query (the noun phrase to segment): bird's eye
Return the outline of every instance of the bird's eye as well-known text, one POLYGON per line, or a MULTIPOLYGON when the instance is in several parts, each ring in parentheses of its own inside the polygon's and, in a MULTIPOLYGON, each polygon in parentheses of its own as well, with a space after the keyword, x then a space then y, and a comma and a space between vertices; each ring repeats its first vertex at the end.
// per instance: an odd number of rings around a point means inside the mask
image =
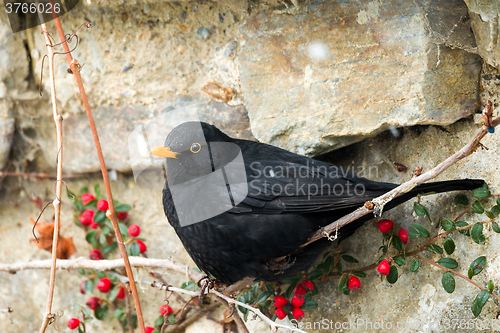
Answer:
POLYGON ((198 143, 193 143, 191 146, 190 151, 194 153, 198 153, 201 149, 201 145, 198 143))

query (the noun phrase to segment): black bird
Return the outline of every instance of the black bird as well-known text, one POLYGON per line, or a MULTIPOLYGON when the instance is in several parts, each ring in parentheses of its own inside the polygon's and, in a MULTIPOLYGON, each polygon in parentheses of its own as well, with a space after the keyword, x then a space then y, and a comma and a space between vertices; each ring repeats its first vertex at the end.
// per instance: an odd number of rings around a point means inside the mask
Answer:
MULTIPOLYGON (((228 285, 247 277, 268 281, 278 281, 307 269, 331 243, 326 238, 301 248, 311 235, 320 228, 355 210, 368 201, 389 191, 399 185, 368 180, 328 163, 311 159, 267 144, 231 138, 212 125, 196 122, 188 122, 175 127, 166 138, 165 147, 154 148, 150 154, 166 157, 167 179, 163 192, 163 202, 165 214, 188 252, 200 269, 228 285), (224 177, 216 180, 209 177, 217 173, 224 177)), ((422 184, 410 192, 391 201, 383 209, 388 210, 424 192, 442 192, 473 189, 483 186, 483 181, 466 179, 422 184)), ((349 236, 372 216, 367 215, 338 230, 339 241, 349 236)))

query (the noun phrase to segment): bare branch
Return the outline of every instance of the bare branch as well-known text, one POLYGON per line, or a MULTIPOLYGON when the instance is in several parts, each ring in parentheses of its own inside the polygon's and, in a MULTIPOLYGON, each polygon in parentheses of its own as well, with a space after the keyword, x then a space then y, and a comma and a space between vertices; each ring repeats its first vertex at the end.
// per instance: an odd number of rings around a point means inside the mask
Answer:
POLYGON ((495 119, 488 118, 489 123, 482 126, 481 130, 460 150, 432 169, 404 183, 383 195, 376 198, 371 201, 375 206, 371 209, 367 208, 368 204, 362 207, 319 230, 304 244, 301 247, 307 246, 313 242, 330 235, 333 231, 337 231, 342 227, 372 212, 376 211, 376 215, 380 215, 383 210, 383 206, 395 198, 410 191, 417 186, 430 180, 436 177, 449 167, 457 162, 473 153, 477 149, 480 144, 480 140, 488 133, 488 128, 495 127, 500 124, 500 116, 495 119))

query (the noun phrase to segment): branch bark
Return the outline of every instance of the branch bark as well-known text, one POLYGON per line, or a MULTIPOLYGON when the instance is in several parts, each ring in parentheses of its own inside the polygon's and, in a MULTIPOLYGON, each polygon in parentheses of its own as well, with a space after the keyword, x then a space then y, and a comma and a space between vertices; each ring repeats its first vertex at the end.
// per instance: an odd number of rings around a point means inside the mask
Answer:
MULTIPOLYGON (((331 233, 352 222, 376 210, 376 216, 382 213, 384 205, 397 197, 410 191, 417 186, 430 180, 435 178, 450 166, 473 153, 480 144, 480 140, 488 133, 488 125, 483 125, 480 131, 460 150, 432 169, 409 181, 404 183, 392 190, 372 200, 375 209, 369 209, 364 206, 330 224, 319 230, 305 243, 301 247, 306 246, 324 237, 330 238, 331 233)), ((497 127, 500 123, 500 117, 490 120, 491 127, 497 127)))
POLYGON ((57 15, 54 15, 54 21, 66 55, 68 63, 77 83, 87 115, 95 144, 99 160, 109 206, 106 216, 111 220, 115 233, 120 252, 124 262, 126 272, 129 280, 137 316, 138 323, 141 333, 145 333, 144 321, 138 293, 133 274, 129 261, 128 256, 121 232, 119 228, 116 212, 114 205, 108 174, 98 134, 93 117, 92 113, 80 75, 80 66, 77 60, 73 58, 69 49, 61 24, 57 15))
POLYGON ((51 41, 45 24, 41 21, 41 31, 45 38, 49 65, 50 84, 51 92, 51 100, 53 111, 53 116, 56 128, 57 138, 57 165, 55 191, 56 198, 53 200, 53 204, 55 213, 54 228, 52 247, 52 254, 48 296, 47 298, 46 313, 39 331, 40 333, 44 333, 50 321, 53 317, 52 310, 53 295, 55 286, 56 270, 57 250, 59 237, 61 202, 62 182, 63 145, 62 143, 63 135, 62 123, 63 119, 61 115, 58 114, 56 96, 54 70, 54 65, 53 60, 54 54, 51 41))

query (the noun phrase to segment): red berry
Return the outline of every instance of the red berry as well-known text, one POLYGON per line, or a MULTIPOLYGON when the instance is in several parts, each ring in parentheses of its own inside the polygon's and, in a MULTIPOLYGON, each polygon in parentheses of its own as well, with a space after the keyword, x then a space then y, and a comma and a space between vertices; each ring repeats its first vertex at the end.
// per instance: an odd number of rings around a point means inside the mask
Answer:
POLYGON ((99 249, 95 249, 91 251, 89 256, 91 260, 101 260, 102 258, 102 254, 100 250, 99 249))
POLYGON ((102 211, 106 211, 108 209, 109 205, 107 201, 108 200, 103 199, 99 199, 97 203, 97 209, 102 211))
POLYGON ((295 319, 299 321, 303 319, 304 315, 304 313, 302 309, 298 308, 294 308, 292 314, 295 319))
POLYGON ((93 310, 97 309, 100 305, 100 301, 99 298, 95 297, 91 297, 86 303, 86 304, 89 308, 93 310))
POLYGON ((299 286, 296 286, 293 292, 296 295, 303 295, 307 293, 306 289, 301 285, 297 285, 299 286))
POLYGON ((94 213, 94 211, 89 209, 83 212, 81 216, 80 214, 79 220, 82 225, 86 226, 90 225, 93 221, 94 213))
POLYGON ((146 333, 150 333, 154 331, 156 329, 153 327, 147 326, 146 328, 145 326, 145 331, 146 333))
POLYGON ((105 293, 109 292, 112 286, 112 283, 110 279, 108 278, 104 278, 100 279, 96 286, 101 292, 105 293))
POLYGON ((147 251, 147 247, 145 243, 140 240, 137 239, 136 241, 139 246, 140 250, 140 253, 146 252, 147 251))
POLYGON ((118 219, 123 221, 124 220, 128 217, 128 212, 119 212, 118 214, 117 212, 117 217, 118 219))
POLYGON ((80 323, 79 319, 75 318, 72 318, 68 320, 67 324, 68 328, 72 330, 77 328, 78 327, 80 323))
POLYGON ((97 229, 99 226, 100 225, 92 221, 90 225, 91 229, 97 229))
POLYGON ((280 308, 284 306, 284 305, 288 303, 287 299, 285 297, 281 296, 277 295, 279 296, 275 296, 273 306, 277 307, 275 308, 280 308))
POLYGON ((275 314, 278 318, 278 319, 282 320, 283 319, 287 316, 286 314, 281 307, 275 310, 275 314))
POLYGON ((405 243, 408 242, 409 238, 408 235, 408 231, 404 228, 402 228, 398 231, 398 235, 402 241, 403 242, 405 243))
POLYGON ((393 221, 388 219, 383 219, 378 222, 378 226, 381 232, 384 233, 388 232, 393 226, 393 221))
POLYGON ((118 299, 124 299, 125 297, 125 288, 121 287, 121 288, 118 293, 116 297, 118 299))
POLYGON ((355 276, 351 276, 349 279, 348 284, 349 289, 352 290, 357 290, 361 288, 360 278, 359 280, 359 278, 355 276))
POLYGON ((140 227, 137 225, 133 224, 129 226, 128 231, 129 235, 133 237, 137 237, 140 233, 140 227))
POLYGON ((293 297, 291 301, 292 306, 296 308, 300 307, 304 304, 305 300, 303 296, 297 295, 293 297))
POLYGON ((172 309, 169 305, 165 304, 160 307, 160 311, 161 315, 165 315, 170 316, 168 315, 172 314, 173 310, 172 309))
POLYGON ((377 269, 378 272, 385 275, 388 275, 390 271, 390 265, 388 261, 389 260, 383 260, 379 265, 377 269))
POLYGON ((95 196, 92 195, 88 193, 83 193, 85 194, 82 194, 81 198, 82 200, 82 204, 85 205, 89 203, 90 201, 95 200, 95 196))
POLYGON ((308 280, 305 280, 300 284, 307 290, 305 291, 310 292, 314 290, 314 283, 312 281, 308 280))
POLYGON ((86 280, 84 280, 81 282, 80 291, 82 294, 85 294, 85 284, 86 280))

